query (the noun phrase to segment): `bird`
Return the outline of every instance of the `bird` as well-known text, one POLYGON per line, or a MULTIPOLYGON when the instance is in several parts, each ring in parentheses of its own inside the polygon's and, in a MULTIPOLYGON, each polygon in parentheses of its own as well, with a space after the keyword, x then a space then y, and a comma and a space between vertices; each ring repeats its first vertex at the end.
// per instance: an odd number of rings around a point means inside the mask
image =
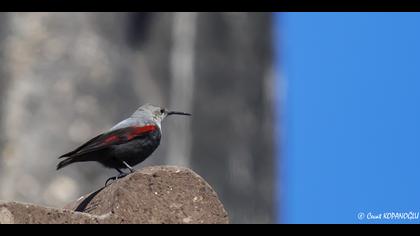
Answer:
POLYGON ((105 185, 111 180, 115 180, 123 177, 129 174, 121 170, 127 169, 132 173, 135 171, 132 167, 142 162, 154 152, 160 144, 162 133, 161 123, 167 116, 174 115, 180 115, 191 116, 190 113, 175 111, 171 111, 161 107, 146 103, 138 108, 130 117, 118 123, 109 130, 96 136, 75 149, 60 156, 59 159, 66 158, 57 164, 57 170, 73 163, 95 161, 108 168, 112 168, 118 171, 119 175, 110 178, 106 181, 105 185))

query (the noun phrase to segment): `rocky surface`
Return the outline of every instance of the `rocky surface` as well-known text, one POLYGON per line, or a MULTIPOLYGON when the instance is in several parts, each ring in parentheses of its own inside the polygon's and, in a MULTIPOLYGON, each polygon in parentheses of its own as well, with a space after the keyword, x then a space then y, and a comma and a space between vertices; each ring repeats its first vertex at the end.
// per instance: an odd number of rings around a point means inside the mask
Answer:
POLYGON ((70 210, 45 207, 26 203, 12 202, 4 202, 0 204, 0 224, 82 224, 105 223, 122 223, 123 220, 111 214, 101 216, 97 216, 84 213, 76 212, 70 210))
POLYGON ((17 202, 0 203, 0 223, 194 223, 229 223, 228 216, 216 193, 207 182, 194 172, 186 168, 167 166, 156 166, 142 169, 121 179, 115 181, 96 191, 81 197, 77 200, 69 204, 63 209, 58 209, 17 202))

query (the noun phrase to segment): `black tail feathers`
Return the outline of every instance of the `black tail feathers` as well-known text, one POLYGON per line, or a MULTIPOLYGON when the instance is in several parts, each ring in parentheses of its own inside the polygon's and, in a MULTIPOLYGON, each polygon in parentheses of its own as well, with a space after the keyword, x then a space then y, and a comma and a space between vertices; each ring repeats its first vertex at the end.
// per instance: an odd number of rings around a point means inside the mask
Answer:
POLYGON ((75 160, 71 157, 68 158, 58 163, 58 164, 56 169, 58 170, 74 162, 75 160))

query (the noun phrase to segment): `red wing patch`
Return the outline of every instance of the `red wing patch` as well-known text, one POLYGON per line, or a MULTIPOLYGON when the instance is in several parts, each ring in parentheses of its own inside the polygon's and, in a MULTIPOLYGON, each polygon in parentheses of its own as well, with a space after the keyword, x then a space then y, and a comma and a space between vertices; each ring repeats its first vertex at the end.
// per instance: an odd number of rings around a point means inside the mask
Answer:
POLYGON ((76 156, 93 151, 99 150, 107 147, 113 145, 121 144, 122 143, 127 142, 143 134, 154 131, 158 128, 154 125, 147 125, 140 127, 128 127, 116 130, 110 132, 105 134, 99 135, 76 149, 73 151, 61 156, 61 157, 70 156, 76 156))
POLYGON ((119 138, 115 135, 113 135, 108 137, 104 140, 105 145, 106 144, 107 144, 115 142, 119 140, 119 138))
POLYGON ((156 126, 154 125, 145 125, 147 126, 137 127, 136 127, 127 134, 127 140, 130 140, 141 134, 148 132, 152 132, 152 131, 156 130, 156 126))

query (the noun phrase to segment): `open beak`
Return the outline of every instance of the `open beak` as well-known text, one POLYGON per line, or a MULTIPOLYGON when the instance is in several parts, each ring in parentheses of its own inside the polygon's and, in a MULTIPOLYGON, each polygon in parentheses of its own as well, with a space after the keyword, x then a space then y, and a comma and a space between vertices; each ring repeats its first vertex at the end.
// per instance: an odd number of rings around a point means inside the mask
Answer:
POLYGON ((170 111, 166 114, 169 116, 170 115, 182 115, 191 116, 191 114, 189 113, 174 111, 170 111))

